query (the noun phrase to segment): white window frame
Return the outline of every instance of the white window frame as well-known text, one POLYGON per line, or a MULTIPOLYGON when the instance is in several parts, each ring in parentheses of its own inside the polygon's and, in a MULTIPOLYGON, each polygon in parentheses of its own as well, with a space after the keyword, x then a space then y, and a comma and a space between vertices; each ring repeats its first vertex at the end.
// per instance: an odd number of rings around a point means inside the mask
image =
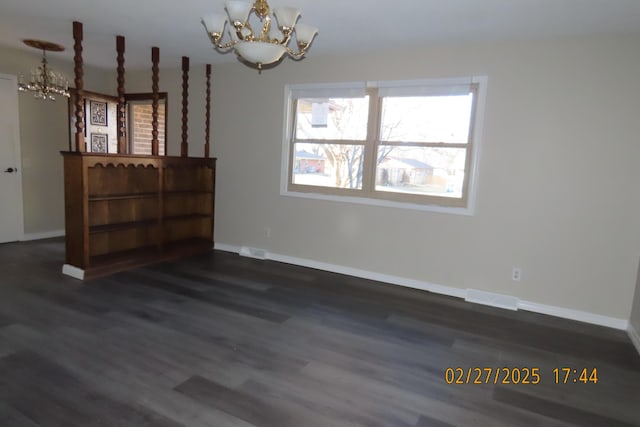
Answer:
MULTIPOLYGON (((474 215, 476 204, 480 159, 482 142, 481 140, 488 80, 486 76, 420 80, 335 83, 297 84, 285 85, 284 102, 285 119, 283 125, 283 134, 281 180, 281 195, 292 197, 370 205, 396 208, 464 215, 474 215), (404 90, 416 90, 416 94, 420 95, 421 88, 448 87, 477 84, 477 97, 474 114, 474 121, 471 125, 471 138, 473 142, 470 148, 470 161, 468 167, 468 178, 467 201, 466 206, 462 207, 447 206, 436 204, 423 204, 403 202, 380 198, 370 198, 365 194, 360 196, 329 194, 318 191, 317 187, 309 186, 309 191, 293 191, 289 189, 289 181, 292 171, 291 153, 293 142, 293 124, 295 120, 292 95, 307 92, 316 96, 324 93, 324 96, 340 96, 340 93, 363 91, 369 88, 404 90)), ((295 185, 299 189, 301 185, 295 185)))

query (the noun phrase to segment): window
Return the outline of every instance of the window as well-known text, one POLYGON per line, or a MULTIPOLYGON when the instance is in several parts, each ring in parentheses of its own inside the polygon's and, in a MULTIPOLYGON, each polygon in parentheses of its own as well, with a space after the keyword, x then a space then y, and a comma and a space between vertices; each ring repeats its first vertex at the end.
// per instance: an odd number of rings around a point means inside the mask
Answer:
MULTIPOLYGON (((113 96, 84 90, 84 124, 85 152, 118 154, 119 150, 118 141, 118 98, 113 96)), ((127 132, 126 133, 126 147, 121 148, 122 152, 139 155, 151 155, 153 95, 152 93, 134 93, 125 95, 127 132)), ((158 129, 159 155, 166 155, 165 136, 167 132, 167 92, 160 92, 158 108, 158 129)), ((77 91, 72 88, 68 104, 69 126, 69 150, 73 151, 75 140, 75 102, 77 91)))
MULTIPOLYGON (((152 103, 152 94, 128 94, 127 99, 129 138, 129 153, 139 155, 151 155, 152 151, 151 147, 152 137, 152 114, 153 110, 152 103)), ((166 103, 167 95, 163 91, 160 95, 158 107, 158 155, 165 155, 166 115, 166 103)))
POLYGON ((478 150, 479 100, 486 78, 460 80, 408 82, 386 82, 337 85, 296 85, 287 88, 288 113, 286 142, 286 182, 285 193, 299 195, 343 196, 357 202, 383 204, 401 204, 413 207, 430 207, 450 208, 471 212, 478 150))

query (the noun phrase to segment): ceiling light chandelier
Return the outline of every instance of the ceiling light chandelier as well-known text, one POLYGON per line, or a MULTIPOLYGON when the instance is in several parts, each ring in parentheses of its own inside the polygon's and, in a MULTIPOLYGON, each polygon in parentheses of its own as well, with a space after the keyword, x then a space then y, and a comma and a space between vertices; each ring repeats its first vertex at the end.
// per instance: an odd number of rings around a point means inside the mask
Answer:
POLYGON ((46 51, 52 51, 59 52, 64 50, 64 47, 58 44, 40 40, 27 39, 22 42, 28 46, 42 50, 43 54, 41 64, 37 67, 31 70, 30 82, 25 83, 23 74, 19 75, 18 90, 22 92, 34 92, 35 99, 52 100, 56 100, 55 95, 61 95, 66 97, 70 97, 68 81, 63 75, 51 69, 48 65, 46 57, 46 51))
POLYGON ((224 51, 233 48, 238 56, 257 67, 260 73, 263 66, 279 61, 285 53, 297 60, 304 56, 318 31, 315 27, 303 24, 296 24, 300 14, 300 10, 290 7, 277 8, 274 12, 280 34, 271 28, 270 8, 266 0, 257 0, 253 3, 241 1, 227 1, 225 6, 230 24, 234 28, 228 31, 231 40, 226 43, 222 41, 227 20, 227 14, 210 14, 202 17, 202 21, 212 42, 216 49, 224 51), (251 12, 256 15, 262 27, 258 32, 254 31, 249 21, 251 12), (296 37, 298 50, 291 49, 288 45, 294 33, 296 37))

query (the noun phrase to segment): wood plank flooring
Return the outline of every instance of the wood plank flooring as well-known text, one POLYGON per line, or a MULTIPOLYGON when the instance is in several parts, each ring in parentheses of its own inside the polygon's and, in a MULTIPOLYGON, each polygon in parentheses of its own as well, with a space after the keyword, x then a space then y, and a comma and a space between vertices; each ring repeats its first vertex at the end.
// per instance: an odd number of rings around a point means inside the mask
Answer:
POLYGON ((60 238, 43 241, 0 245, 0 426, 174 426, 305 427, 408 426, 640 426, 640 358, 624 332, 526 312, 512 312, 465 303, 461 300, 331 273, 267 261, 258 261, 216 251, 177 262, 143 268, 86 283, 60 275, 65 249, 60 238), (444 371, 448 368, 539 368, 540 384, 493 384, 447 384, 444 371), (553 368, 597 368, 598 383, 555 384, 553 368))

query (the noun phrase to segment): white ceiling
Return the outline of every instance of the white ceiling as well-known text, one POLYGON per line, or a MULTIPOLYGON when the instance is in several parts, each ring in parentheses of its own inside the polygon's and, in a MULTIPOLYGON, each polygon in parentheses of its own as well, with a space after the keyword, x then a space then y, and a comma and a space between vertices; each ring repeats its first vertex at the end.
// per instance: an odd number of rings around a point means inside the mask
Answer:
MULTIPOLYGON (((299 7, 302 11, 301 21, 320 28, 309 55, 337 54, 373 49, 380 45, 386 48, 411 45, 475 40, 484 41, 539 38, 543 37, 611 32, 640 32, 640 0, 398 0, 386 1, 364 0, 269 0, 272 8, 287 5, 299 7)), ((64 44, 66 52, 49 54, 73 60, 72 20, 84 23, 84 63, 105 68, 115 68, 115 34, 126 37, 126 68, 150 68, 150 46, 160 47, 160 66, 179 66, 181 56, 189 56, 192 64, 229 62, 235 60, 234 55, 221 55, 213 50, 200 21, 202 14, 224 11, 224 0, 2 0, 0 4, 0 44, 27 50, 20 40, 27 38, 35 38, 64 44)))

